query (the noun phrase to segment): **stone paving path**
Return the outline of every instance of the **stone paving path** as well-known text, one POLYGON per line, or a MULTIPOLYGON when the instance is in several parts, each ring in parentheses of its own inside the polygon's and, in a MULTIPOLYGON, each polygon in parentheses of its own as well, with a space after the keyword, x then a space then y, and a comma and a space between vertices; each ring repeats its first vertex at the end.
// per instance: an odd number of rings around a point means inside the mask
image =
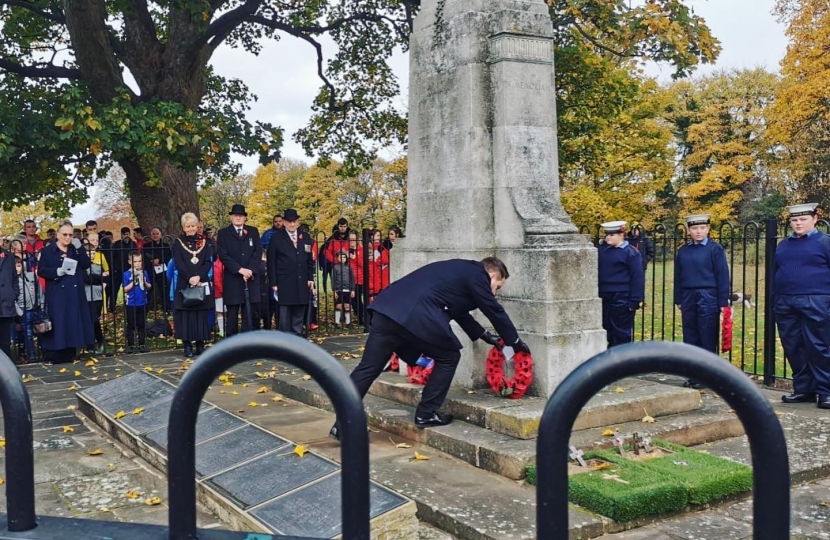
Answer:
MULTIPOLYGON (((95 366, 83 363, 54 366, 37 364, 20 367, 32 402, 34 429, 37 510, 39 514, 162 524, 168 523, 167 486, 164 477, 130 452, 112 442, 75 411, 75 390, 104 382, 139 369, 165 370, 159 375, 172 381, 179 380, 175 373, 183 360, 175 351, 113 358, 101 358, 95 366), (161 504, 149 506, 144 501, 159 496, 161 504), (131 498, 127 492, 135 492, 139 497, 131 498)), ((661 520, 636 529, 600 537, 624 540, 650 540, 665 539, 682 540, 739 539, 752 538, 751 500, 744 500, 661 520)), ((822 479, 794 487, 792 491, 792 538, 807 540, 830 540, 830 480, 822 479)), ((245 417, 274 418, 275 409, 284 405, 295 409, 293 420, 330 414, 295 403, 268 403, 270 408, 246 409, 259 384, 254 376, 237 384, 238 396, 226 391, 222 396, 217 385, 209 394, 208 400, 234 413, 246 408, 245 417)), ((418 533, 421 540, 452 540, 452 535, 424 526, 418 533)), ((205 512, 199 512, 198 527, 225 527, 215 517, 205 512)), ((815 412, 816 422, 830 425, 830 416, 815 412)), ((741 459, 741 443, 739 439, 731 442, 736 448, 736 459, 741 459)), ((330 423, 330 415, 316 420, 322 427, 330 423)), ((5 471, 5 458, 0 450, 0 471, 5 471)), ((270 361, 262 367, 251 366, 250 371, 269 369, 270 361)), ((798 428, 787 429, 788 441, 798 428)), ((815 441, 817 448, 824 448, 825 441, 815 441)), ((5 505, 5 494, 0 492, 0 504, 5 505)))

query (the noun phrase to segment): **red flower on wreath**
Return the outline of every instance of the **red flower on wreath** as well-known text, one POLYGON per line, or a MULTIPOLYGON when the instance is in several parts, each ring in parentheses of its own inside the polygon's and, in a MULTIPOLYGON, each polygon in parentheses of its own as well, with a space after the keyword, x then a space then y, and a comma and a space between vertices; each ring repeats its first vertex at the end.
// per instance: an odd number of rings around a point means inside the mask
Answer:
POLYGON ((486 378, 490 387, 496 394, 507 398, 518 399, 524 395, 531 385, 533 378, 533 360, 529 354, 522 352, 516 352, 514 356, 514 375, 511 379, 506 377, 504 369, 506 358, 503 352, 494 346, 489 352, 486 363, 486 378))

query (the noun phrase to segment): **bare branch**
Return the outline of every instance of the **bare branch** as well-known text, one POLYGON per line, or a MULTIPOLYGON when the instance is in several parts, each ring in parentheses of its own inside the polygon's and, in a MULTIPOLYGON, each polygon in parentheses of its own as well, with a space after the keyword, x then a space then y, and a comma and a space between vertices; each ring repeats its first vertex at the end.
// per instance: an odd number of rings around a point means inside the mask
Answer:
POLYGON ((23 0, 0 0, 0 6, 20 7, 49 20, 53 21, 57 23, 65 24, 65 18, 63 12, 58 8, 55 12, 56 4, 52 3, 53 11, 47 11, 38 7, 31 2, 23 0))
POLYGON ((199 47, 205 44, 209 46, 211 51, 215 50, 246 18, 253 15, 258 10, 262 3, 262 0, 247 0, 245 3, 217 18, 207 29, 201 38, 195 45, 199 47))
POLYGON ((83 78, 80 70, 73 68, 69 68, 48 64, 44 64, 28 66, 18 64, 5 59, 0 58, 0 69, 12 73, 31 78, 56 78, 77 80, 83 78))
POLYGON ((618 57, 632 57, 637 56, 633 54, 615 50, 603 44, 584 30, 580 24, 575 21, 573 23, 574 27, 578 30, 581 35, 595 47, 618 57))

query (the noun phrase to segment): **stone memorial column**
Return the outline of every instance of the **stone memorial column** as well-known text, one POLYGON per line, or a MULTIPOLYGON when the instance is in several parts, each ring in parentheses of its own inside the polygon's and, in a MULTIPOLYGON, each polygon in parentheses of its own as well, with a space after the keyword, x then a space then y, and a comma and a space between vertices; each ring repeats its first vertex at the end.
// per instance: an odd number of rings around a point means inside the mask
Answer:
MULTIPOLYGON (((534 394, 548 396, 574 367, 605 348, 606 340, 601 324, 601 303, 597 296, 597 255, 587 236, 578 234, 559 199, 552 25, 545 0, 424 0, 411 38, 410 81, 409 168, 406 239, 393 252, 393 277, 398 277, 432 261, 458 257, 479 258, 494 254, 504 260, 512 274, 499 298, 534 353, 534 394)), ((479 342, 472 344, 460 330, 456 329, 465 347, 454 383, 471 389, 486 386, 484 369, 487 347, 479 342)))

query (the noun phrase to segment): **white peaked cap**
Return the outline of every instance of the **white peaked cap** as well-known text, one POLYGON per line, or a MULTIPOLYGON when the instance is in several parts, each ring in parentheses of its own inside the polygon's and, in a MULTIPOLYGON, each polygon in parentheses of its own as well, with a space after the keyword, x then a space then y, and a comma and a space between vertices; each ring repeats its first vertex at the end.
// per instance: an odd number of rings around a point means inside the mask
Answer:
POLYGON ((802 204, 787 206, 786 209, 791 217, 805 215, 813 215, 816 211, 818 203, 806 203, 802 204))
POLYGON ((688 226, 702 224, 709 224, 710 220, 710 214, 700 214, 698 215, 693 215, 685 217, 688 226))
POLYGON ((617 233, 621 232, 625 232, 626 221, 611 221, 600 224, 601 226, 607 234, 617 233))

